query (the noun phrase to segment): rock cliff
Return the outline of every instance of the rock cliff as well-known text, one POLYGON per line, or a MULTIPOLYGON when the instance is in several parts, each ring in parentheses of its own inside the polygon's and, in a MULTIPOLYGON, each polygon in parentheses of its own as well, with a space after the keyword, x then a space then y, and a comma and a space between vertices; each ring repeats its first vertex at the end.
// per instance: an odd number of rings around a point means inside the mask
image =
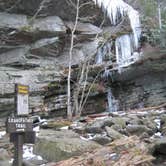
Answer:
MULTIPOLYGON (((79 14, 78 22, 74 36, 74 45, 72 59, 72 93, 74 94, 74 89, 78 88, 74 82, 80 82, 78 78, 84 63, 88 68, 87 78, 81 81, 83 89, 85 80, 86 82, 85 94, 89 95, 83 109, 83 113, 90 113, 101 112, 109 109, 110 105, 107 93, 110 86, 112 91, 112 101, 117 104, 117 110, 124 110, 159 105, 165 103, 166 95, 165 77, 166 63, 165 40, 162 41, 162 47, 159 46, 158 38, 152 33, 158 24, 157 11, 156 3, 152 0, 150 4, 146 4, 145 1, 129 0, 126 3, 130 5, 126 15, 120 18, 120 21, 115 25, 109 20, 108 12, 102 10, 99 5, 95 4, 95 1, 81 0, 79 14), (120 36, 131 34, 133 29, 129 11, 131 8, 135 11, 139 11, 140 15, 142 34, 139 42, 139 46, 133 50, 127 46, 127 50, 131 50, 134 59, 135 57, 135 51, 140 55, 138 60, 130 65, 124 66, 119 70, 118 65, 127 62, 123 61, 118 61, 115 55, 117 51, 116 45, 118 45, 117 41, 119 41, 119 47, 124 44, 120 36), (153 11, 148 7, 152 4, 153 11), (151 14, 155 12, 155 17, 151 14), (153 26, 155 22, 156 26, 153 26)), ((74 25, 76 14, 76 0, 72 1, 66 0, 17 0, 19 1, 11 0, 7 1, 1 0, 0 5, 0 73, 0 116, 4 116, 11 113, 14 109, 14 83, 28 84, 30 87, 30 111, 49 111, 56 115, 65 115, 66 107, 66 99, 68 66, 71 35, 71 31, 74 25)), ((130 37, 125 36, 125 44, 130 37)), ((78 94, 79 101, 82 95, 78 94)), ((166 5, 163 0, 162 5, 166 5)), ((165 36, 164 31, 161 36, 165 36)), ((73 97, 72 101, 76 100, 73 97)))

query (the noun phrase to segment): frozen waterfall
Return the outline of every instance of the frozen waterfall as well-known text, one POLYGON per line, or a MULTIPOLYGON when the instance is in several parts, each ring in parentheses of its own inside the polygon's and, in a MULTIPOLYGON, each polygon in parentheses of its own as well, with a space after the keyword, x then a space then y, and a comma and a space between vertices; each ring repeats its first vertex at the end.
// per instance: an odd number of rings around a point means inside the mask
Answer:
POLYGON ((108 111, 111 112, 116 112, 118 109, 118 101, 116 100, 115 99, 112 93, 112 91, 109 87, 107 94, 108 107, 108 111))
POLYGON ((119 68, 122 67, 130 65, 133 62, 135 62, 139 56, 139 52, 138 54, 135 50, 138 49, 139 45, 139 40, 141 33, 141 27, 140 23, 139 14, 134 8, 122 0, 93 0, 95 3, 105 11, 107 12, 108 17, 109 17, 111 22, 113 25, 117 25, 123 17, 128 16, 128 17, 130 21, 130 25, 132 29, 132 33, 130 34, 123 35, 118 37, 115 42, 116 55, 117 63, 119 68))
POLYGON ((98 48, 95 60, 96 65, 97 64, 102 64, 106 57, 106 56, 110 56, 111 54, 111 49, 112 43, 110 42, 108 42, 98 48))
POLYGON ((127 35, 123 35, 117 38, 115 43, 116 49, 116 53, 117 63, 119 67, 123 67, 127 66, 132 63, 136 61, 139 57, 139 53, 134 51, 133 40, 133 35, 131 34, 125 34, 127 35))
POLYGON ((95 3, 105 11, 106 11, 108 16, 110 19, 112 24, 115 25, 119 22, 120 18, 125 17, 123 16, 128 16, 129 20, 130 20, 130 24, 134 35, 134 38, 135 46, 138 47, 138 41, 141 34, 140 22, 139 15, 138 11, 137 11, 132 7, 126 3, 122 0, 93 0, 95 3))

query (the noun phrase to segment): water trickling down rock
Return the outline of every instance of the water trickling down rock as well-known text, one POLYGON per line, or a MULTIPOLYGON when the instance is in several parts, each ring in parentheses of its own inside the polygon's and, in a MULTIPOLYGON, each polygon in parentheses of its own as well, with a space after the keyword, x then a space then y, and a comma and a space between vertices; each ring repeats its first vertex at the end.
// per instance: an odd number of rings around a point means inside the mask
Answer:
POLYGON ((108 111, 111 112, 116 112, 118 109, 118 102, 114 97, 110 88, 109 87, 107 95, 108 107, 108 111))

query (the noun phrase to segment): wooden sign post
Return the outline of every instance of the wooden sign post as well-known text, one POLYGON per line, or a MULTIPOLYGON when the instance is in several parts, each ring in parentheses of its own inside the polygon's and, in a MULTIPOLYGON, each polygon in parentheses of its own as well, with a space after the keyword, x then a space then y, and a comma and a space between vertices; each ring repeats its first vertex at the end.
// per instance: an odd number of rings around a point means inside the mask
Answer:
POLYGON ((15 148, 14 157, 13 166, 17 166, 16 165, 18 166, 22 166, 23 160, 23 156, 22 158, 23 154, 23 136, 20 132, 20 134, 16 134, 16 141, 14 143, 15 148))
POLYGON ((15 115, 12 117, 8 117, 7 120, 6 125, 6 130, 10 135, 10 142, 14 143, 15 147, 14 158, 13 166, 22 166, 23 146, 24 143, 30 143, 34 144, 35 142, 35 133, 33 130, 33 121, 32 119, 28 117, 29 111, 28 105, 28 101, 29 87, 25 85, 16 84, 15 87, 15 95, 16 93, 15 100, 16 107, 15 111, 15 115))

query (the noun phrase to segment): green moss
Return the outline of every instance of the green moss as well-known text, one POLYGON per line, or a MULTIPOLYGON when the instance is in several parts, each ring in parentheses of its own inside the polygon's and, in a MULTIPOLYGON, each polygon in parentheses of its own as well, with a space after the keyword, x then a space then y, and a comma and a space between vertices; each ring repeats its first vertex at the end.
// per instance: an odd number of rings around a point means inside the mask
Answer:
POLYGON ((61 85, 57 82, 51 82, 48 84, 48 88, 59 88, 60 86, 61 85))
POLYGON ((70 126, 71 124, 71 122, 69 121, 51 121, 53 122, 48 122, 48 124, 42 128, 46 127, 44 128, 49 128, 58 129, 65 126, 70 126))
POLYGON ((58 161, 66 159, 72 156, 71 155, 71 154, 67 152, 65 152, 65 149, 63 150, 64 145, 62 143, 61 147, 62 145, 62 148, 58 148, 61 146, 59 145, 60 143, 53 142, 49 141, 51 142, 40 141, 37 145, 37 147, 36 147, 38 152, 39 152, 40 155, 49 161, 58 161))
POLYGON ((98 90, 98 84, 93 84, 91 88, 91 93, 97 92, 98 90))
POLYGON ((30 32, 32 31, 32 26, 30 25, 26 25, 28 26, 24 26, 19 30, 23 31, 30 32))
POLYGON ((107 41, 110 37, 110 33, 108 32, 104 32, 103 34, 103 38, 107 41))

